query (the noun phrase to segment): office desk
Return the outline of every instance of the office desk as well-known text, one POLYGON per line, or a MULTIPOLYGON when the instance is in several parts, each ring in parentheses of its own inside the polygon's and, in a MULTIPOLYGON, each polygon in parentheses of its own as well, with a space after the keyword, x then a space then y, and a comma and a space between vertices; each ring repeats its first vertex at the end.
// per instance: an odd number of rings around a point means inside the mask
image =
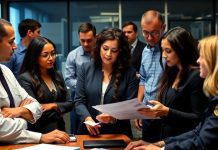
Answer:
MULTIPOLYGON (((77 141, 76 142, 72 142, 65 144, 61 144, 67 146, 71 146, 80 147, 81 150, 85 149, 83 147, 83 140, 100 140, 117 139, 122 139, 127 143, 129 143, 131 141, 126 135, 120 134, 105 134, 103 135, 96 136, 82 135, 76 135, 77 139, 77 141)), ((15 145, 8 145, 0 146, 0 150, 10 150, 26 147, 31 146, 36 144, 17 144, 15 145)), ((113 150, 118 150, 121 148, 113 148, 113 150)))

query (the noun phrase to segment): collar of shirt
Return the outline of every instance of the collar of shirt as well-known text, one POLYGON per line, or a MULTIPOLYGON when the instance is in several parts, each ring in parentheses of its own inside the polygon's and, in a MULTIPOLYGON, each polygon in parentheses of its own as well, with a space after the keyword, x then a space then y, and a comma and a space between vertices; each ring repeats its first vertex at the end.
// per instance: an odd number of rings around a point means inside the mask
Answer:
POLYGON ((137 45, 138 39, 136 39, 131 45, 132 49, 135 49, 136 45, 137 45))
POLYGON ((22 41, 20 41, 17 45, 17 49, 16 47, 15 52, 22 53, 26 52, 26 48, 22 43, 22 41))
POLYGON ((157 45, 156 43, 154 47, 151 47, 148 43, 145 48, 147 51, 160 51, 159 47, 159 43, 157 43, 157 45))
POLYGON ((90 54, 86 52, 85 51, 83 47, 81 45, 80 48, 78 52, 79 55, 82 56, 86 55, 89 56, 90 54))

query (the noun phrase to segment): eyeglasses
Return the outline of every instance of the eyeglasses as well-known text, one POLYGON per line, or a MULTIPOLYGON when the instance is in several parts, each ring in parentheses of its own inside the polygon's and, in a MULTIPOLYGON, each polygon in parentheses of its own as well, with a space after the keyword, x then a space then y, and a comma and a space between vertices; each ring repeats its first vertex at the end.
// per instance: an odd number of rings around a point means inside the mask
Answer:
POLYGON ((50 57, 55 58, 57 55, 55 51, 54 51, 50 53, 46 53, 40 54, 40 58, 41 57, 45 59, 49 59, 50 57))
POLYGON ((160 35, 160 31, 156 30, 155 30, 151 32, 150 32, 143 30, 142 33, 143 31, 143 36, 148 37, 150 35, 152 37, 156 37, 160 35))
POLYGON ((116 53, 120 50, 117 48, 111 48, 105 45, 102 46, 102 47, 104 51, 112 50, 111 51, 111 52, 116 53))

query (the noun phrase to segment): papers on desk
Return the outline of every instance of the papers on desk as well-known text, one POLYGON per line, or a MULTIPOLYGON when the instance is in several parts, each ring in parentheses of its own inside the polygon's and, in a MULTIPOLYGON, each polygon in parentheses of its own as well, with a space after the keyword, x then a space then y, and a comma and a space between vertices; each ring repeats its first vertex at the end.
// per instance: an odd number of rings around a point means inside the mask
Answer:
POLYGON ((27 147, 18 149, 16 150, 53 150, 51 149, 56 150, 80 150, 80 148, 78 147, 62 146, 61 145, 47 144, 38 144, 36 145, 27 147))
POLYGON ((155 118, 147 116, 141 115, 137 110, 144 108, 149 108, 152 106, 148 106, 141 102, 139 102, 136 98, 134 99, 128 100, 120 102, 108 104, 100 105, 93 106, 93 109, 94 108, 99 111, 103 113, 106 113, 117 119, 121 120, 128 119, 158 119, 160 118, 155 118))

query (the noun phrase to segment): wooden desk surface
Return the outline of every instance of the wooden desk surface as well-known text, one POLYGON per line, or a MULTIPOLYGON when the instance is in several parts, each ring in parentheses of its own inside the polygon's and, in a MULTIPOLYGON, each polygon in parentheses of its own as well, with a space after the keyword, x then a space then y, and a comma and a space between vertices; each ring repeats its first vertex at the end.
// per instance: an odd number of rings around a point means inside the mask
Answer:
MULTIPOLYGON (((96 136, 82 135, 76 135, 77 139, 77 141, 75 142, 71 142, 63 145, 67 146, 71 146, 80 147, 81 150, 85 149, 83 147, 83 140, 99 140, 116 139, 123 139, 127 144, 131 141, 126 135, 120 134, 105 134, 103 135, 96 136)), ((8 145, 0 146, 0 150, 10 150, 26 147, 31 146, 36 144, 17 144, 15 145, 8 145)), ((121 148, 119 148, 115 148, 112 150, 117 150, 121 148)))

